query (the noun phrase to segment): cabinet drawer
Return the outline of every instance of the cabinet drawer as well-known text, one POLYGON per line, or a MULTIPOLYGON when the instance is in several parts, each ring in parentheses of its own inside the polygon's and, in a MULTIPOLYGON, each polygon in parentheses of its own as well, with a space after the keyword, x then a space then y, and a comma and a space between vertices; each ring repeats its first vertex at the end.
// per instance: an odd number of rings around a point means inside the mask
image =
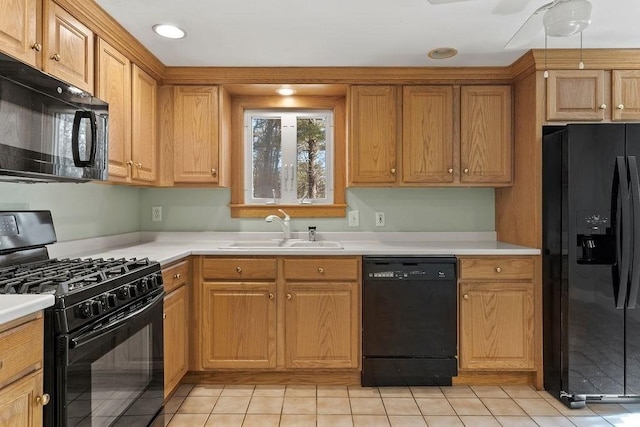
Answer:
POLYGON ((8 382, 37 369, 42 366, 43 352, 43 338, 44 334, 43 325, 43 317, 15 327, 0 334, 0 371, 0 385, 8 382))
POLYGON ((189 262, 185 260, 172 265, 164 269, 163 269, 162 273, 165 291, 167 293, 185 284, 189 281, 189 262))
POLYGON ((284 259, 284 274, 285 280, 303 280, 322 281, 326 280, 339 281, 351 281, 358 280, 360 263, 358 257, 332 258, 308 258, 304 258, 288 259, 284 259))
POLYGON ((532 257, 486 257, 470 258, 466 257, 460 259, 460 268, 459 275, 460 279, 483 279, 496 280, 533 279, 534 273, 534 262, 532 257))
POLYGON ((270 280, 275 280, 277 273, 277 263, 275 258, 204 258, 202 268, 202 275, 203 279, 252 280, 257 280, 261 279, 270 280))

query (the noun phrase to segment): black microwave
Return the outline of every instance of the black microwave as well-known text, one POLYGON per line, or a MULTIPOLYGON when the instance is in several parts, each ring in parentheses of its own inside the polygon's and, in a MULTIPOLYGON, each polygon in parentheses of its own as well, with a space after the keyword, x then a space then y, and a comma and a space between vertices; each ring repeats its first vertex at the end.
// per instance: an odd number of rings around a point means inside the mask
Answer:
POLYGON ((0 53, 0 181, 21 182, 84 182, 92 180, 106 180, 108 171, 108 104, 86 92, 0 53))

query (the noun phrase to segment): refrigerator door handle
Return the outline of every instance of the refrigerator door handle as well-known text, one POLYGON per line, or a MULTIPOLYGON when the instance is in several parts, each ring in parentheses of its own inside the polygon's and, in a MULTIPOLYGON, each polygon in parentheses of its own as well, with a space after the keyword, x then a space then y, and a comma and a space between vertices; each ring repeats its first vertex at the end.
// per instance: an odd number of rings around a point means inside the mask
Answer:
POLYGON ((631 222, 628 180, 628 176, 625 157, 621 156, 616 156, 616 170, 614 178, 614 186, 618 187, 614 190, 614 194, 617 199, 616 207, 620 208, 616 214, 621 216, 621 220, 616 219, 616 234, 617 266, 619 274, 617 288, 613 288, 616 301, 616 308, 621 309, 625 308, 625 302, 627 295, 629 276, 631 240, 624 236, 630 232, 631 222))
POLYGON ((627 309, 635 309, 637 301, 640 283, 640 178, 638 168, 637 160, 635 156, 629 156, 628 160, 631 190, 631 198, 633 213, 633 261, 631 264, 631 280, 629 294, 627 301, 627 309))

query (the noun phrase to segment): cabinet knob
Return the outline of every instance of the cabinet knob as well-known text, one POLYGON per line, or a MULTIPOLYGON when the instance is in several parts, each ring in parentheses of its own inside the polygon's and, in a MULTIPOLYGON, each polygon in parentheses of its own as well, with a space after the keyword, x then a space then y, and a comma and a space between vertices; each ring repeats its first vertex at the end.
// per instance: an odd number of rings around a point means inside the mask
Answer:
POLYGON ((180 273, 176 273, 174 276, 174 279, 180 279, 181 275, 180 273))
POLYGON ((502 271, 501 267, 496 267, 495 270, 498 274, 499 273, 502 271))
POLYGON ((448 171, 449 174, 452 174, 453 172, 453 168, 449 168, 448 171))
POLYGON ((211 169, 211 172, 212 176, 215 176, 213 177, 217 176, 217 170, 215 169, 211 169))
POLYGON ((391 174, 395 174, 396 172, 396 168, 392 168, 391 170, 391 174))
POLYGON ((242 268, 239 266, 237 266, 236 269, 237 272, 240 273, 242 272, 242 268))
POLYGON ((289 293, 287 293, 287 299, 290 300, 292 299, 292 295, 289 293))
POLYGON ((165 319, 166 319, 166 313, 163 313, 162 318, 165 319))
POLYGON ((321 267, 319 267, 318 270, 319 273, 322 274, 324 273, 324 269, 321 267))
POLYGON ((141 168, 142 167, 142 163, 137 163, 136 166, 137 168, 141 168))
POLYGON ((469 172, 469 168, 464 168, 463 171, 463 173, 468 174, 469 172))
POLYGON ((607 106, 607 105, 603 103, 603 104, 600 105, 600 109, 605 110, 606 110, 607 106))
POLYGON ((468 300, 469 299, 469 295, 468 294, 464 294, 463 297, 464 300, 468 300))
POLYGON ((269 293, 268 297, 269 297, 270 300, 273 300, 274 299, 274 295, 273 293, 269 293))
POLYGON ((35 400, 37 404, 41 404, 39 405, 45 406, 49 403, 50 399, 50 398, 49 394, 46 394, 46 393, 41 396, 36 396, 35 400))
POLYGON ((31 45, 31 49, 36 50, 34 51, 40 52, 42 48, 42 45, 39 43, 34 43, 31 45))
POLYGON ((127 161, 127 166, 131 167, 133 165, 133 161, 132 160, 128 160, 130 161, 127 161))
POLYGON ((51 59, 57 61, 55 62, 60 62, 61 58, 59 54, 55 53, 57 54, 54 54, 51 58, 51 59))
POLYGON ((617 107, 618 110, 622 110, 624 109, 624 105, 623 104, 619 104, 617 107))

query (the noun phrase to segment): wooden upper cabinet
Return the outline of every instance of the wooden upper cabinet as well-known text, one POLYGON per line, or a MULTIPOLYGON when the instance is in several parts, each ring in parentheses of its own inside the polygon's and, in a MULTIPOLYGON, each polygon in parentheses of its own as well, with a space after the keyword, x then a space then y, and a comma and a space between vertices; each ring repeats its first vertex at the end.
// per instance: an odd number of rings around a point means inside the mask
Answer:
POLYGON ((39 68, 39 64, 40 52, 42 48, 42 41, 37 34, 37 25, 39 16, 40 4, 40 0, 0 0, 0 48, 1 51, 18 59, 34 67, 39 68))
POLYGON ((94 35, 92 31, 51 0, 44 0, 44 32, 44 47, 43 70, 78 88, 90 93, 94 94, 94 35))
POLYGON ((127 181, 131 176, 131 63, 126 57, 102 39, 99 39, 97 52, 96 87, 96 96, 109 103, 109 162, 108 166, 109 180, 116 181, 127 181))
POLYGON ((349 162, 350 166, 349 177, 350 184, 368 184, 372 183, 385 184, 393 184, 397 182, 397 144, 398 140, 397 107, 397 90, 395 86, 357 86, 351 86, 351 125, 349 151, 349 162))
POLYGON ((461 116, 460 129, 461 133, 460 150, 460 165, 461 169, 460 180, 463 183, 509 184, 512 180, 512 103, 511 86, 462 86, 461 91, 461 116))
POLYGON ((153 184, 156 178, 156 117, 157 85, 154 79, 134 64, 132 68, 132 169, 133 180, 153 184))
POLYGON ((612 119, 617 121, 632 120, 640 120, 640 70, 612 70, 612 119))
POLYGON ((605 114, 608 108, 605 90, 605 72, 601 70, 550 70, 546 79, 547 113, 547 120, 570 121, 600 121, 606 118, 605 114))
POLYGON ((454 162, 453 129, 453 86, 403 86, 403 104, 402 179, 403 183, 453 183, 454 162))
POLYGON ((205 87, 193 86, 175 86, 174 91, 174 158, 173 179, 175 183, 218 183, 220 157, 218 135, 219 130, 218 107, 218 88, 209 86, 205 87))

